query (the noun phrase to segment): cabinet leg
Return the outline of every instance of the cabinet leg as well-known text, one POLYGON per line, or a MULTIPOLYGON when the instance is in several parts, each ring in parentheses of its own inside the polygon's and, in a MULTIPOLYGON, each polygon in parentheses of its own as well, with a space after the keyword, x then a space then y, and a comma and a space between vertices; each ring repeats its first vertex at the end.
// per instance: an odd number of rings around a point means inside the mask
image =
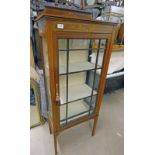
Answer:
POLYGON ((52 134, 52 129, 50 121, 48 122, 49 126, 50 134, 52 134))
POLYGON ((95 134, 96 128, 98 120, 98 116, 94 118, 94 123, 93 125, 92 136, 96 135, 95 134))
POLYGON ((55 151, 55 155, 57 155, 57 135, 54 134, 54 143, 55 151))

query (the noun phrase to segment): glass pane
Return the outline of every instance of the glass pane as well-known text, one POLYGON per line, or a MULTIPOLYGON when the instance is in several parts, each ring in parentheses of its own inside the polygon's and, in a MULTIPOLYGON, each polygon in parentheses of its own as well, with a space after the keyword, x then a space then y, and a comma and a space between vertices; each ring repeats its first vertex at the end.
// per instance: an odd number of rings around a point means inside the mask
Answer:
POLYGON ((64 124, 65 123, 66 125, 66 104, 64 104, 60 106, 60 124, 64 124))
MULTIPOLYGON (((68 89, 68 102, 69 102, 83 98, 90 96, 91 96, 92 92, 92 85, 93 87, 92 83, 89 83, 89 78, 94 78, 94 76, 89 74, 93 74, 89 71, 85 72, 83 72, 71 74, 68 75, 68 88, 67 88, 66 83, 67 76, 65 75, 63 75, 59 77, 60 87, 60 96, 61 104, 65 104, 67 101, 67 89, 68 89)), ((95 92, 94 90, 94 94, 97 94, 96 90, 95 92)))
POLYGON ((67 51, 59 51, 59 74, 63 74, 67 72, 67 51))
POLYGON ((89 79, 89 74, 90 74, 89 72, 91 71, 86 71, 88 72, 83 72, 71 74, 69 74, 68 79, 68 102, 74 101, 77 100, 88 97, 92 95, 92 93, 97 94, 97 92, 96 91, 92 92, 92 85, 88 83, 89 79))
POLYGON ((89 70, 95 69, 95 62, 96 62, 95 57, 93 58, 92 49, 91 51, 87 50, 80 50, 76 51, 69 51, 69 71, 70 73, 89 70), (93 62, 92 60, 93 60, 94 60, 93 62))
POLYGON ((104 49, 99 49, 101 50, 92 50, 91 59, 90 58, 91 62, 91 63, 95 65, 97 62, 97 66, 95 67, 99 68, 97 69, 102 68, 102 64, 104 53, 104 49), (96 59, 97 59, 97 60, 96 61, 96 59))
POLYGON ((67 81, 67 76, 65 75, 63 75, 59 77, 59 89, 60 93, 59 91, 60 97, 60 103, 63 104, 67 102, 67 85, 66 81, 67 83, 66 79, 67 81))
POLYGON ((96 71, 94 83, 94 87, 93 87, 95 91, 98 91, 99 86, 100 82, 102 69, 97 69, 96 71))
POLYGON ((103 60, 104 60, 105 50, 107 49, 101 49, 97 50, 94 50, 92 51, 91 62, 95 64, 96 64, 97 61, 97 69, 102 68, 103 60), (97 60, 96 61, 96 59, 97 59, 97 60))
POLYGON ((76 101, 68 103, 68 104, 61 105, 60 108, 60 125, 62 126, 66 124, 67 122, 67 124, 74 120, 78 119, 84 116, 88 116, 88 115, 93 113, 94 111, 94 106, 93 108, 94 104, 95 106, 94 101, 96 101, 94 97, 96 96, 93 96, 92 101, 92 106, 90 106, 91 97, 90 97, 76 101), (68 106, 68 107, 67 110, 68 108, 67 118, 66 115, 66 106, 68 106))
POLYGON ((101 75, 102 69, 97 69, 96 72, 95 77, 94 75, 95 71, 90 71, 89 73, 88 84, 91 88, 92 86, 94 91, 92 92, 96 92, 92 94, 95 95, 97 93, 99 86, 101 75))
POLYGON ((88 49, 90 44, 90 39, 70 39, 69 42, 69 49, 88 49))
POLYGON ((59 51, 60 50, 66 50, 67 48, 67 40, 65 39, 59 39, 58 44, 59 51))
POLYGON ((90 97, 83 99, 73 102, 69 103, 68 106, 68 116, 67 123, 71 123, 70 122, 85 116, 87 116, 93 113, 94 111, 94 107, 96 100, 96 96, 91 96, 93 97, 90 97))
POLYGON ((100 48, 106 48, 106 45, 107 39, 101 39, 100 46, 100 48))
POLYGON ((105 50, 104 49, 100 49, 99 52, 97 64, 98 66, 102 67, 103 61, 104 60, 105 50))
POLYGON ((86 103, 84 99, 82 99, 74 102, 69 103, 68 106, 68 118, 75 116, 76 116, 76 119, 82 115, 84 114, 82 113, 86 112, 88 112, 83 115, 89 115, 88 114, 89 108, 89 104, 87 102, 86 103))
POLYGON ((70 49, 69 54, 69 63, 72 64, 77 63, 84 62, 88 61, 88 50, 84 50, 72 51, 70 49))
POLYGON ((97 49, 100 48, 107 48, 105 47, 106 43, 106 39, 101 39, 100 44, 99 46, 99 39, 96 39, 94 40, 93 41, 92 47, 97 49))
POLYGON ((90 113, 94 112, 95 108, 96 101, 97 97, 97 95, 93 95, 93 96, 86 98, 84 100, 89 106, 89 113, 90 113))

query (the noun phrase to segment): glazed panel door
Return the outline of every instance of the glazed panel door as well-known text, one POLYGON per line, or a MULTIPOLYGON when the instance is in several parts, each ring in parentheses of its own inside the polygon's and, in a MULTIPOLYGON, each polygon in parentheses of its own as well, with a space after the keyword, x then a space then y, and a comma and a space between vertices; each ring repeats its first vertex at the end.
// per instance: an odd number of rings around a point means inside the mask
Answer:
POLYGON ((60 128, 84 117, 92 115, 96 112, 97 101, 99 90, 100 81, 102 73, 104 61, 109 42, 109 36, 105 35, 90 35, 86 34, 81 36, 76 34, 71 36, 70 35, 62 37, 57 37, 58 56, 59 80, 59 94, 60 98, 59 111, 60 115, 59 116, 59 124, 60 128))

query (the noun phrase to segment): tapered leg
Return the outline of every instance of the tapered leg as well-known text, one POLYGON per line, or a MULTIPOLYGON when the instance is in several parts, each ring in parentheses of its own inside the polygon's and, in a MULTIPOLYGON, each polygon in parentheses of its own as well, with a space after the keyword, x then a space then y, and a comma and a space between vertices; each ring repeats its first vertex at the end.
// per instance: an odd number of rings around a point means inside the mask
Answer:
POLYGON ((50 134, 52 134, 52 127, 50 115, 48 112, 48 122, 49 126, 50 134))
POLYGON ((52 129, 50 121, 50 119, 48 123, 49 125, 50 134, 52 134, 52 129))
POLYGON ((54 143, 55 151, 55 155, 57 155, 57 135, 54 134, 54 143))
POLYGON ((98 120, 98 117, 95 117, 93 126, 92 135, 93 137, 95 134, 96 128, 98 120))

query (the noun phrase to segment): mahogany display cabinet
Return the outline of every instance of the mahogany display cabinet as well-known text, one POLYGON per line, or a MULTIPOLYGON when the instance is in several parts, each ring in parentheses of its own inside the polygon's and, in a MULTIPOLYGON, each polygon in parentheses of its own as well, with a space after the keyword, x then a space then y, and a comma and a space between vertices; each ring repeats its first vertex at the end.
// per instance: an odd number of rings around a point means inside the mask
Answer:
POLYGON ((42 38, 44 64, 45 84, 47 96, 48 104, 48 119, 50 131, 54 136, 55 153, 57 154, 57 136, 64 130, 79 124, 93 119, 94 121, 92 132, 94 136, 96 127, 103 95, 110 56, 111 54, 112 46, 114 35, 114 31, 115 23, 97 21, 92 19, 91 15, 88 13, 84 13, 80 11, 69 10, 65 9, 60 9, 52 7, 45 7, 44 11, 40 14, 36 20, 38 24, 39 29, 39 33, 42 38), (100 73, 100 81, 98 84, 97 90, 94 86, 95 85, 96 72, 100 73))

